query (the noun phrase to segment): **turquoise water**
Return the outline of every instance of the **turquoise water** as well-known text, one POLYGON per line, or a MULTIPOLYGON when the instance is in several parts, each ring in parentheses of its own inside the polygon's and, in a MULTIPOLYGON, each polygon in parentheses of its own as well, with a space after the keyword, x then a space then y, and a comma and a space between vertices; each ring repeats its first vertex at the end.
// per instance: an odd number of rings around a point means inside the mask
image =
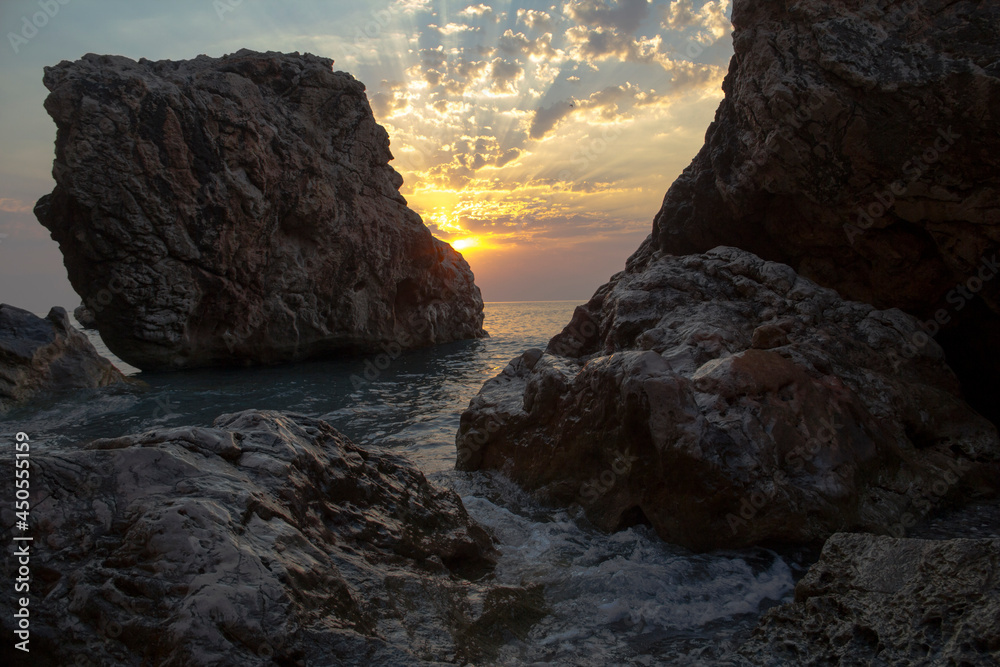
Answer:
MULTIPOLYGON (((122 364, 118 366, 147 385, 140 390, 107 389, 40 401, 10 414, 0 427, 4 433, 29 432, 33 443, 80 442, 100 437, 114 437, 162 426, 209 425, 221 414, 254 408, 296 412, 321 417, 359 443, 377 443, 405 453, 433 481, 457 490, 473 517, 494 532, 502 555, 495 576, 504 584, 543 586, 550 614, 534 626, 525 641, 513 639, 502 651, 500 664, 608 665, 725 664, 731 647, 767 607, 790 596, 798 566, 793 559, 763 549, 696 555, 664 543, 643 526, 609 536, 593 530, 576 511, 543 508, 500 475, 455 472, 455 437, 460 415, 482 384, 528 347, 543 347, 567 323, 577 302, 487 303, 485 327, 492 337, 407 353, 394 360, 376 357, 260 368, 194 371, 177 374, 148 374, 122 364)), ((110 356, 100 339, 88 332, 102 353, 110 356)))

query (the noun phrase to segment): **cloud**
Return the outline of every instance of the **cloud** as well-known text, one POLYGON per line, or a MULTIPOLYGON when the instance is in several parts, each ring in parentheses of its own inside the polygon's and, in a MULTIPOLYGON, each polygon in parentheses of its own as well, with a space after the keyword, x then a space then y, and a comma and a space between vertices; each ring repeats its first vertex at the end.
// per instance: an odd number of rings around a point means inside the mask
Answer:
POLYGON ((480 30, 480 28, 471 26, 465 24, 449 23, 442 27, 431 24, 427 28, 436 29, 439 34, 444 35, 450 35, 463 32, 476 31, 480 30))
POLYGON ((485 4, 480 3, 480 4, 468 6, 459 13, 461 16, 470 17, 468 18, 480 17, 492 15, 493 11, 491 7, 485 4))
POLYGON ((497 95, 513 95, 517 93, 517 84, 524 76, 524 68, 516 62, 509 62, 502 58, 497 58, 491 62, 490 72, 491 84, 490 91, 497 95))
POLYGON ((24 213, 33 211, 33 204, 23 202, 19 200, 10 198, 0 198, 0 211, 16 213, 24 213))
POLYGON ((389 11, 400 11, 407 14, 412 14, 421 11, 429 11, 430 9, 431 0, 397 0, 389 7, 389 11))
POLYGON ((499 168, 505 166, 520 157, 523 152, 520 148, 511 148, 504 152, 494 160, 494 165, 499 168))
POLYGON ((630 35, 603 28, 588 28, 584 26, 576 26, 567 31, 567 38, 572 47, 571 55, 574 59, 582 61, 600 61, 614 58, 620 60, 643 63, 656 62, 662 41, 661 36, 635 38, 630 35))
POLYGON ((507 29, 498 41, 497 48, 500 52, 513 56, 524 56, 533 58, 537 60, 556 61, 562 58, 564 54, 552 47, 552 33, 546 33, 534 39, 530 39, 523 33, 519 32, 515 34, 511 29, 507 29))
POLYGON ((536 110, 529 131, 529 135, 531 139, 541 139, 551 132, 560 121, 575 111, 575 103, 571 100, 561 100, 547 107, 542 107, 536 110))
POLYGON ((663 28, 675 30, 691 30, 698 41, 704 44, 712 43, 724 37, 732 28, 728 14, 730 6, 730 0, 713 0, 705 3, 701 8, 696 10, 692 0, 673 0, 668 4, 661 8, 661 24, 663 28))
POLYGON ((518 23, 522 23, 530 29, 535 30, 552 31, 554 27, 551 15, 547 12, 531 9, 518 9, 516 15, 516 19, 518 23))
POLYGON ((635 34, 644 19, 649 15, 650 7, 648 0, 611 0, 607 2, 600 0, 571 0, 564 5, 564 10, 568 16, 587 26, 627 34, 635 34))

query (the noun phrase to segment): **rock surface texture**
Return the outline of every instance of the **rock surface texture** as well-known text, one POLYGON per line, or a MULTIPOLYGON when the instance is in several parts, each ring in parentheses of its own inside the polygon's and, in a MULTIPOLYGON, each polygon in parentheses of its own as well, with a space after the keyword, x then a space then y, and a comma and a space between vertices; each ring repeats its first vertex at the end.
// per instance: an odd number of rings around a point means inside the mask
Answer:
POLYGON ((398 192, 402 179, 390 166, 389 136, 374 119, 362 84, 346 73, 332 72, 332 60, 309 55, 243 52, 215 59, 204 56, 188 61, 133 61, 124 57, 92 55, 45 69, 44 83, 51 92, 44 105, 58 126, 53 193, 39 200, 35 214, 60 245, 71 283, 92 312, 102 337, 116 356, 143 369, 277 362, 390 345, 406 349, 484 335, 481 295, 466 261, 448 245, 434 238, 398 192))
POLYGON ((1000 3, 944 0, 857 0, 786 2, 734 1, 735 55, 724 86, 725 96, 699 155, 670 189, 655 220, 649 248, 677 254, 704 252, 721 244, 745 248, 766 259, 787 263, 801 274, 848 297, 884 308, 899 307, 921 318, 938 337, 975 407, 997 421, 1000 411, 1000 274, 1000 3))
MULTIPOLYGON (((456 494, 433 486, 406 460, 381 449, 358 447, 320 420, 270 412, 249 411, 220 417, 211 428, 178 427, 60 449, 31 449, 32 559, 31 654, 40 664, 207 665, 297 664, 324 665, 401 665, 488 660, 489 646, 525 618, 534 598, 527 590, 472 582, 493 567, 494 553, 489 535, 470 519, 456 494)), ((12 507, 2 509, 6 536, 14 522, 12 507)), ((4 480, 14 480, 13 464, 5 463, 4 480)), ((12 615, 4 614, 4 633, 11 634, 12 615)), ((4 492, 13 497, 13 481, 4 481, 4 492)), ((16 568, 14 558, 4 560, 4 568, 16 568)))
POLYGON ((846 528, 900 534, 943 500, 977 493, 996 485, 1000 448, 996 428, 965 404, 940 347, 931 339, 910 359, 900 349, 920 330, 917 320, 898 310, 883 310, 848 300, 797 275, 789 266, 765 261, 746 251, 722 247, 705 254, 678 257, 656 252, 636 268, 617 275, 574 315, 572 322, 542 350, 529 350, 483 387, 462 417, 457 442, 460 469, 497 469, 552 503, 581 505, 598 526, 610 530, 648 521, 665 540, 697 549, 740 546, 770 541, 814 542, 846 528))
POLYGON ((890 538, 855 534, 837 534, 827 541, 820 560, 797 585, 794 603, 771 609, 739 653, 754 665, 963 665, 978 666, 1000 665, 1000 540, 955 540, 939 541, 890 538))
POLYGON ((0 411, 4 411, 41 393, 100 387, 126 382, 124 376, 106 359, 100 356, 88 339, 71 325, 65 309, 54 307, 44 319, 24 310, 3 303, 0 307, 0 411))

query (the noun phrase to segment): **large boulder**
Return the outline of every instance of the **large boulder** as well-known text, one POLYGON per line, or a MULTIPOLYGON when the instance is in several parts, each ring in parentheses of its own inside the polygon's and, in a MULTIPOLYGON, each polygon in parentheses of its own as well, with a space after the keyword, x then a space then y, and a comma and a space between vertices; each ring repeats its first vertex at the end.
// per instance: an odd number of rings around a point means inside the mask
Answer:
POLYGON ((735 0, 733 12, 735 54, 724 86, 725 96, 699 155, 671 187, 654 222, 649 247, 677 254, 703 252, 719 245, 739 246, 764 258, 788 264, 803 275, 846 296, 884 308, 898 307, 919 317, 932 335, 936 333, 975 407, 1000 420, 1000 262, 1000 4, 975 0, 839 0, 835 2, 735 0))
POLYGON ((92 313, 101 336, 115 355, 144 370, 283 361, 386 346, 408 348, 484 336, 481 296, 468 265, 450 246, 434 238, 398 192, 402 179, 390 166, 389 136, 373 117, 363 85, 348 74, 332 71, 332 60, 309 55, 243 52, 223 57, 159 62, 93 55, 45 69, 44 84, 51 92, 44 105, 58 126, 53 193, 40 199, 34 212, 60 246, 71 283, 92 313))
POLYGON ((125 383, 126 379, 114 365, 98 353, 86 336, 71 325, 65 308, 53 307, 44 319, 24 310, 5 304, 0 304, 0 412, 43 393, 102 387, 118 383, 125 383))
POLYGON ((1000 664, 1000 539, 917 540, 839 533, 826 542, 820 559, 797 585, 794 602, 770 610, 738 653, 754 665, 954 665, 987 666, 1000 664))
POLYGON ((594 523, 608 531, 647 522, 666 540, 698 550, 770 542, 816 542, 839 530, 854 529, 899 534, 942 501, 990 490, 997 483, 1000 444, 995 426, 967 406, 940 347, 930 337, 914 355, 903 353, 908 340, 922 333, 918 321, 905 313, 853 302, 796 274, 789 266, 768 262, 740 249, 722 247, 701 255, 678 257, 658 252, 614 278, 574 314, 572 322, 543 350, 529 350, 483 387, 462 416, 457 441, 460 470, 497 469, 549 502, 581 505, 594 523))
MULTIPOLYGON (((30 451, 30 645, 35 664, 212 665, 292 664, 394 665, 485 660, 509 633, 522 632, 540 613, 536 594, 523 589, 475 583, 496 561, 489 535, 469 518, 456 493, 433 486, 404 458, 377 447, 358 447, 324 422, 301 416, 249 411, 219 417, 212 428, 180 427, 61 448, 26 441, 30 451)), ((13 504, 2 507, 5 544, 16 531, 13 504)), ((3 493, 14 498, 12 457, 3 463, 3 493)), ((4 634, 13 638, 17 621, 12 612, 2 615, 4 634)), ((4 575, 13 583, 17 559, 4 559, 4 575)))

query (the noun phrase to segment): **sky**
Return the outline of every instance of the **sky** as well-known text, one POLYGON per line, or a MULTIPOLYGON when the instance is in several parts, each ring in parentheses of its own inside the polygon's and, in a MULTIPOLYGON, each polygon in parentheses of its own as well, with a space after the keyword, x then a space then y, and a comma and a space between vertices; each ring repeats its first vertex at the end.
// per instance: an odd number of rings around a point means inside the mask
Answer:
POLYGON ((585 300, 616 271, 647 235, 666 190, 699 150, 722 95, 721 86, 732 53, 730 0, 595 0, 470 2, 441 0, 384 0, 370 3, 314 0, 1 0, 0 13, 0 301, 41 313, 58 304, 72 310, 80 300, 68 283, 58 247, 31 214, 35 201, 55 187, 51 175, 56 127, 42 107, 47 92, 41 82, 44 67, 92 53, 174 60, 223 55, 247 48, 260 51, 307 52, 335 59, 334 69, 349 72, 365 84, 376 119, 389 131, 394 168, 404 176, 403 195, 436 236, 452 243, 468 259, 486 301, 585 300))

